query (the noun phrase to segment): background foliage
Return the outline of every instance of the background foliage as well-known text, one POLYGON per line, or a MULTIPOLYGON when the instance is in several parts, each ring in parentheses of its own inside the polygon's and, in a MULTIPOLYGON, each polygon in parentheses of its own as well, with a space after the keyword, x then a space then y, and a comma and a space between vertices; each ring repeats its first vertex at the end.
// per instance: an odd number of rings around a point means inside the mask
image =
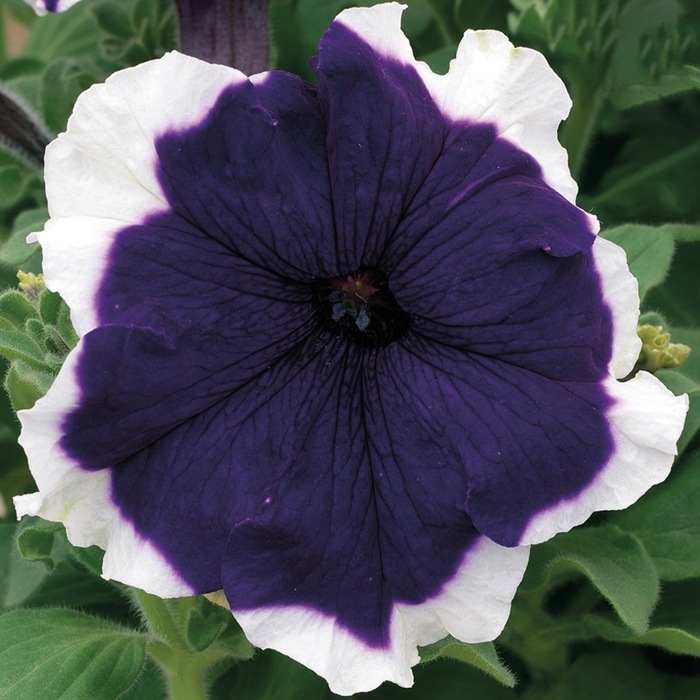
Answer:
MULTIPOLYGON (((692 404, 672 475, 625 512, 597 514, 585 525, 536 547, 506 630, 494 644, 464 645, 449 639, 424 650, 413 690, 387 685, 362 696, 372 700, 514 700, 521 697, 550 700, 700 698, 700 252, 700 2, 692 0, 411 0, 403 22, 417 57, 444 73, 465 28, 494 28, 506 32, 514 43, 539 49, 566 82, 575 105, 560 134, 580 189, 580 205, 600 217, 605 235, 627 249, 632 270, 639 280, 645 321, 695 350, 679 369, 659 369, 658 376, 675 393, 688 393, 692 404)), ((8 700, 98 699, 161 700, 178 679, 160 673, 157 664, 205 673, 212 700, 319 700, 333 698, 321 678, 275 652, 254 652, 228 613, 202 598, 163 601, 99 578, 101 551, 72 548, 59 525, 30 518, 15 524, 11 496, 34 490, 22 451, 17 445, 18 423, 4 394, 0 405, 0 698, 8 700)), ((160 55, 176 46, 176 21, 170 0, 84 0, 65 14, 37 19, 21 0, 1 0, 3 22, 29 28, 21 54, 10 55, 5 37, 0 36, 0 84, 35 116, 50 135, 62 131, 79 93, 114 71, 160 55)), ((36 300, 16 290, 0 298, 0 351, 12 366, 5 380, 16 408, 28 407, 45 392, 74 338, 61 300, 45 291, 36 300)), ((17 289, 16 270, 40 273, 41 252, 23 241, 48 218, 41 172, 10 148, 0 147, 0 286, 17 289)), ((355 3, 338 0, 274 0, 270 12, 275 66, 314 79, 306 63, 336 12, 355 3)))

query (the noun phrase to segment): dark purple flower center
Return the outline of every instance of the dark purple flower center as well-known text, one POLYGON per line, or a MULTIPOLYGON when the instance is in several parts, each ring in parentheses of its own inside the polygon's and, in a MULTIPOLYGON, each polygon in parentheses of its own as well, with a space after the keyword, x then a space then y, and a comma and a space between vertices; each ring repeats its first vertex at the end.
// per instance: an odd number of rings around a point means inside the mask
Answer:
POLYGON ((312 284, 312 296, 318 317, 323 327, 334 333, 341 332, 362 346, 373 347, 384 347, 404 336, 410 327, 411 317, 400 306, 389 288, 386 276, 377 270, 363 268, 353 273, 329 279, 316 279, 312 284))

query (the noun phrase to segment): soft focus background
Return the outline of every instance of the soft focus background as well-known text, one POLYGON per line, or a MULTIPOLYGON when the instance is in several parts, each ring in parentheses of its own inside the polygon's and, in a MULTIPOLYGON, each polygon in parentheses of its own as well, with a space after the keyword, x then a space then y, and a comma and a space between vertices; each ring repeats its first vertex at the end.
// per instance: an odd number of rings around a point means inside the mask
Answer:
MULTIPOLYGON (((575 105, 560 134, 580 189, 579 205, 600 217, 604 234, 625 247, 642 292, 644 321, 662 329, 653 337, 689 345, 693 350, 681 368, 661 368, 658 375, 674 392, 691 394, 691 409, 672 476, 624 513, 600 514, 584 526, 535 548, 525 582, 515 601, 511 621, 496 645, 437 645, 424 651, 413 690, 386 687, 362 696, 378 700, 514 700, 520 698, 551 700, 655 700, 700 698, 700 388, 700 0, 409 0, 403 25, 418 58, 444 73, 465 28, 496 28, 508 34, 514 43, 539 49, 566 83, 575 105)), ((32 519, 16 525, 11 497, 34 489, 17 437, 19 427, 7 397, 0 391, 0 611, 0 659, 0 676, 35 677, 43 694, 29 697, 14 681, 0 679, 0 698, 20 700, 80 699, 162 700, 166 688, 152 661, 144 661, 142 642, 124 642, 115 657, 113 640, 95 619, 131 627, 136 641, 144 627, 123 588, 98 578, 100 551, 78 551, 68 545, 60 528, 32 519), (16 632, 17 610, 23 610, 24 632, 16 632)), ((171 0, 84 0, 64 14, 39 18, 20 0, 1 0, 3 31, 0 35, 0 85, 52 136, 62 131, 79 92, 118 69, 160 56, 177 45, 177 28, 171 0)), ((48 216, 41 171, 0 144, 0 288, 17 287, 16 271, 40 273, 41 252, 23 242, 27 234, 41 227, 48 216)), ((248 661, 249 650, 242 644, 209 670, 211 700, 318 700, 331 697, 324 680, 279 654, 264 651, 248 661)), ((273 0, 270 10, 274 66, 313 79, 306 64, 325 28, 340 10, 358 3, 329 0, 273 0)), ((43 390, 9 375, 15 408, 29 407, 43 390)), ((222 623, 210 603, 193 602, 205 630, 222 623)), ((13 314, 0 304, 0 331, 13 328, 13 314)), ((16 362, 19 351, 0 338, 0 351, 16 362)), ((187 641, 193 654, 207 648, 205 636, 187 641)), ((1 132, 8 133, 7 115, 0 113, 1 132)))

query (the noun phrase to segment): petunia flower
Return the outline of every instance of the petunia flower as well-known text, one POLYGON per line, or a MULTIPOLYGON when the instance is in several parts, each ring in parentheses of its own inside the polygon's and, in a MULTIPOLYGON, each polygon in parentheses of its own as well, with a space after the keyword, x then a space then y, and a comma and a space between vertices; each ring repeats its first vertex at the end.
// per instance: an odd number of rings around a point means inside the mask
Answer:
POLYGON ((49 13, 58 13, 67 10, 78 2, 80 0, 24 0, 33 9, 38 16, 43 16, 49 13))
POLYGON ((490 641, 500 633, 527 562, 528 546, 581 523, 595 510, 624 508, 668 474, 688 403, 645 372, 624 383, 639 354, 637 290, 621 249, 595 236, 597 222, 574 205, 576 190, 555 132, 571 106, 564 87, 538 52, 514 47, 495 31, 466 32, 448 74, 440 77, 415 60, 400 27, 401 5, 344 10, 327 30, 313 64, 319 87, 280 71, 251 76, 175 53, 117 74, 80 96, 67 130, 46 151, 46 180, 51 219, 38 238, 43 247, 46 284, 67 299, 80 340, 48 393, 32 410, 21 412, 22 438, 40 492, 17 499, 18 512, 63 521, 72 543, 104 548, 104 575, 164 597, 224 591, 233 613, 254 645, 278 649, 323 675, 337 694, 367 691, 387 679, 408 687, 418 647, 450 635, 467 642, 490 641))

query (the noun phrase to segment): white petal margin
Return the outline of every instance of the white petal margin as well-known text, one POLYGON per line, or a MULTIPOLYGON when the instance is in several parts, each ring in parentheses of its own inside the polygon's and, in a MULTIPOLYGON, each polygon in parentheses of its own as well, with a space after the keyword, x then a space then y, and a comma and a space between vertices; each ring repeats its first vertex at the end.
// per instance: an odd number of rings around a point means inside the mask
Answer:
POLYGON ((174 52, 160 59, 115 73, 103 84, 93 86, 79 97, 67 128, 46 150, 46 181, 48 204, 51 217, 44 231, 31 236, 42 244, 45 280, 49 288, 60 293, 71 309, 71 316, 79 336, 87 333, 98 324, 94 300, 104 274, 112 244, 119 231, 128 225, 143 222, 146 217, 169 209, 157 175, 156 139, 170 130, 182 130, 200 123, 207 115, 223 91, 246 80, 243 74, 231 68, 211 64, 174 52))
POLYGON ((116 580, 162 597, 175 597, 193 595, 193 591, 172 568, 164 557, 146 540, 137 533, 131 523, 121 515, 111 498, 110 470, 84 471, 60 446, 62 420, 77 405, 80 391, 75 375, 81 350, 81 343, 69 356, 47 395, 39 400, 32 409, 17 412, 23 429, 19 441, 27 455, 39 492, 14 498, 17 516, 38 515, 48 520, 64 522, 69 541, 80 547, 96 545, 105 550, 103 578, 116 580))
MULTIPOLYGON (((415 68, 425 83, 435 103, 449 119, 494 123, 500 136, 532 155, 540 165, 546 182, 571 202, 575 201, 577 186, 569 172, 567 155, 557 138, 557 129, 561 121, 567 117, 572 104, 564 85, 539 52, 526 48, 515 48, 504 34, 494 30, 467 31, 459 45, 455 59, 451 62, 449 71, 445 76, 437 75, 423 62, 416 61, 409 43, 400 27, 404 5, 392 3, 365 8, 354 8, 343 11, 336 20, 357 34, 379 54, 415 68)), ((591 222, 597 232, 597 223, 592 216, 591 222)))
MULTIPOLYGON (((33 9, 38 16, 43 16, 48 13, 47 6, 48 3, 44 0, 24 0, 33 9)), ((80 1, 78 0, 58 0, 55 7, 52 11, 57 13, 65 11, 80 1)))
POLYGON ((613 326, 612 356, 609 367, 610 374, 603 384, 613 403, 612 407, 606 411, 614 446, 613 454, 596 479, 575 498, 564 501, 532 518, 521 540, 521 544, 536 544, 585 521, 595 511, 624 509, 639 499, 647 490, 667 478, 677 451, 676 444, 682 431, 689 404, 688 395, 676 396, 651 374, 642 371, 629 381, 617 381, 629 375, 639 355, 641 344, 636 332, 639 309, 639 299, 636 280, 628 270, 625 252, 614 243, 598 237, 593 247, 593 258, 601 279, 603 296, 612 314, 613 326))
POLYGON ((276 606, 251 610, 231 610, 247 636, 256 647, 274 649, 298 661, 326 679, 332 692, 345 696, 373 690, 386 680, 404 687, 413 685, 412 667, 421 661, 416 647, 431 644, 450 634, 461 641, 475 643, 493 640, 500 634, 508 618, 512 599, 525 571, 529 554, 529 547, 504 548, 483 536, 467 554, 458 571, 436 596, 419 605, 396 604, 392 612, 390 627, 390 645, 385 648, 373 648, 351 633, 330 616, 302 606, 276 606))
POLYGON ((169 130, 182 130, 200 123, 207 115, 223 91, 246 80, 243 74, 231 68, 211 64, 172 51, 159 59, 117 72, 103 83, 91 87, 78 98, 66 132, 49 145, 46 152, 46 182, 49 211, 52 218, 80 216, 114 219, 128 223, 140 222, 144 216, 168 206, 157 176, 157 157, 154 141, 169 130))

